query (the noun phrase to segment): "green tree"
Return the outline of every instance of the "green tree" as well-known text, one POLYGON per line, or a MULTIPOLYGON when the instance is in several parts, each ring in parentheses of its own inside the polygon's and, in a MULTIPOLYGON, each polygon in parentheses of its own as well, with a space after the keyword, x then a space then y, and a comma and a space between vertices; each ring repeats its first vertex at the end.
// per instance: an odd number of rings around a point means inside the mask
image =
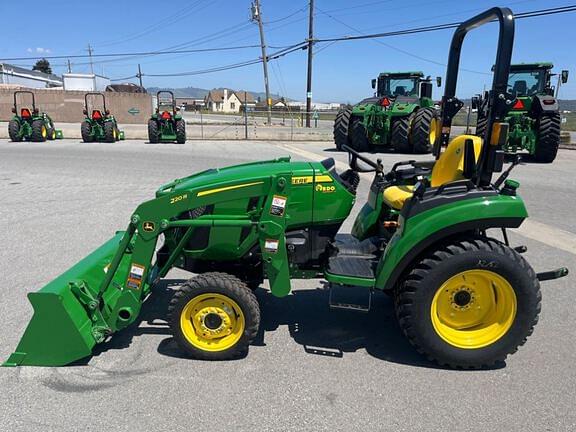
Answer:
POLYGON ((49 74, 52 74, 52 71, 51 66, 48 60, 44 58, 39 60, 38 60, 34 66, 33 65, 33 70, 49 74))

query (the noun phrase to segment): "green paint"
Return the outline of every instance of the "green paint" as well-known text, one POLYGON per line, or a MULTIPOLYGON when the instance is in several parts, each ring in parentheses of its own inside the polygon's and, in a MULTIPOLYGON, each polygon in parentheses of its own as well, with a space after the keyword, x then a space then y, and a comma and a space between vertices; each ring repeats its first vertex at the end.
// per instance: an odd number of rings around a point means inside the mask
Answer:
POLYGON ((140 110, 136 108, 132 107, 133 108, 130 108, 127 112, 132 115, 134 116, 140 113, 140 110))

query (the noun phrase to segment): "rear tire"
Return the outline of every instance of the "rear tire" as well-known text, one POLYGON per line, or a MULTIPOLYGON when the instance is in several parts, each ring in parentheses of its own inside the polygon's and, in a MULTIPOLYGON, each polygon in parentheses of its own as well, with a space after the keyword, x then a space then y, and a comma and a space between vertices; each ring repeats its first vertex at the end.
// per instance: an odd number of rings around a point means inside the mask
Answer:
POLYGON ((31 141, 36 142, 45 142, 47 138, 48 134, 47 129, 43 120, 39 119, 32 122, 32 126, 31 141))
POLYGON ((84 142, 92 142, 94 139, 92 135, 91 136, 91 131, 92 127, 90 122, 88 121, 83 121, 81 125, 81 135, 84 142))
POLYGON ((345 145, 350 145, 349 134, 350 116, 351 118, 352 111, 350 108, 346 108, 339 111, 335 119, 333 132, 334 140, 336 147, 337 151, 342 151, 342 147, 345 145))
POLYGON ((401 153, 412 153, 412 149, 409 138, 410 122, 411 119, 410 116, 405 116, 394 119, 392 123, 391 140, 391 144, 395 151, 401 153))
POLYGON ((20 122, 14 119, 10 121, 8 127, 9 136, 12 142, 18 142, 22 141, 22 137, 19 135, 20 131, 20 122))
POLYGON ((176 121, 176 139, 177 143, 182 144, 186 143, 186 127, 185 122, 183 119, 176 121))
POLYGON ((366 129, 363 123, 363 119, 359 117, 351 117, 350 134, 350 146, 355 150, 359 152, 365 152, 369 151, 370 147, 370 143, 368 139, 366 129))
POLYGON ((159 141, 159 136, 158 125, 156 120, 150 119, 148 122, 148 128, 149 142, 153 144, 158 143, 159 141))
POLYGON ((541 117, 538 122, 538 139, 533 157, 536 162, 545 163, 550 163, 554 161, 557 155, 560 141, 561 119, 559 113, 554 113, 553 115, 541 117))
POLYGON ((504 360, 521 346, 532 333, 541 308, 541 296, 538 279, 532 268, 520 254, 496 240, 485 238, 472 238, 452 241, 427 254, 415 265, 395 293, 396 314, 402 330, 416 350, 437 363, 455 368, 475 368, 489 367, 504 360))
POLYGON ((421 108, 417 111, 411 124, 410 134, 413 153, 422 154, 430 153, 435 140, 437 139, 439 130, 439 116, 436 109, 429 107, 421 108))
POLYGON ((104 134, 105 142, 110 143, 116 142, 118 139, 118 135, 116 126, 114 122, 110 121, 104 123, 104 134))
POLYGON ((233 275, 215 272, 202 274, 191 279, 179 288, 170 303, 168 310, 168 319, 174 338, 182 350, 192 358, 207 360, 225 360, 237 358, 246 354, 252 341, 257 334, 260 322, 260 311, 256 297, 249 287, 233 275))

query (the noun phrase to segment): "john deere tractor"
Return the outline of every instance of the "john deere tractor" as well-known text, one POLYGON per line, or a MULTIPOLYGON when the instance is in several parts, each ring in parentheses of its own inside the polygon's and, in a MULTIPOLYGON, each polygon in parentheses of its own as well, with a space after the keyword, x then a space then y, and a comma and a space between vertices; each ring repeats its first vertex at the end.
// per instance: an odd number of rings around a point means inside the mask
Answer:
POLYGON ((150 143, 167 142, 176 142, 180 144, 184 144, 186 140, 186 136, 185 121, 178 112, 174 95, 172 91, 158 91, 156 96, 157 98, 157 106, 156 111, 148 122, 148 134, 150 143))
POLYGON ((14 115, 10 121, 8 126, 9 136, 12 141, 17 142, 25 140, 27 141, 42 142, 49 140, 54 140, 58 138, 62 138, 62 132, 56 129, 52 120, 48 114, 39 111, 35 103, 35 94, 30 91, 16 91, 13 96, 14 100, 12 111, 14 115), (31 95, 31 105, 18 104, 18 95, 31 95))
MULTIPOLYGON (((526 151, 536 162, 552 163, 557 155, 560 139, 561 120, 557 97, 557 91, 551 83, 553 63, 548 63, 512 64, 508 84, 508 89, 515 97, 512 108, 505 120, 509 125, 509 131, 504 150, 509 153, 515 153, 519 151, 526 151)), ((485 132, 487 121, 487 113, 489 109, 489 99, 485 96, 472 98, 472 108, 478 109, 476 134, 482 137, 485 132)), ((568 70, 563 70, 560 75, 559 85, 568 81, 568 70)))
MULTIPOLYGON (((379 75, 378 79, 372 79, 372 88, 376 89, 375 97, 365 99, 353 107, 341 110, 337 115, 334 126, 334 136, 336 147, 340 150, 346 145, 360 152, 368 151, 372 148, 391 148, 400 153, 430 153, 432 144, 438 135, 438 112, 432 99, 432 84, 429 77, 425 78, 423 72, 402 72, 394 73, 386 72, 379 75)), ((436 83, 440 86, 441 81, 439 76, 436 83)))
POLYGON ((493 8, 459 25, 453 37, 447 68, 445 93, 442 100, 441 129, 434 146, 434 161, 400 161, 386 171, 380 160, 374 161, 343 145, 350 155, 348 170, 339 173, 332 158, 319 162, 293 162, 289 157, 203 171, 162 185, 151 199, 138 205, 124 230, 39 291, 28 295, 35 311, 20 343, 5 365, 65 365, 91 355, 93 348, 136 321, 145 299, 154 299, 154 288, 173 266, 197 274, 176 290, 166 312, 171 331, 182 351, 191 357, 210 360, 232 359, 246 354, 260 327, 260 307, 253 291, 267 278, 272 296, 289 296, 292 278, 325 278, 331 288, 327 300, 332 307, 368 311, 372 291, 381 290, 393 295, 399 326, 416 350, 439 364, 457 368, 481 368, 502 361, 524 343, 537 323, 542 300, 539 281, 565 276, 566 268, 537 274, 521 254, 526 248, 510 246, 506 232, 521 225, 528 215, 516 182, 506 179, 514 163, 495 180, 492 174, 503 169, 506 118, 512 96, 506 89, 514 36, 514 18, 510 9, 493 8), (494 20, 500 23, 498 52, 485 137, 462 135, 449 140, 452 118, 464 104, 455 97, 461 47, 468 31, 494 20), (337 234, 353 208, 361 172, 374 172, 369 195, 349 234, 337 234), (349 292, 365 293, 367 301, 352 304, 344 299, 349 292), (493 235, 502 231, 502 241, 493 235))
POLYGON ((85 107, 83 112, 86 117, 81 125, 81 135, 84 142, 115 142, 124 138, 124 132, 119 130, 117 122, 115 118, 106 107, 106 99, 104 93, 85 93, 85 107), (101 100, 101 104, 97 104, 96 100, 101 100))

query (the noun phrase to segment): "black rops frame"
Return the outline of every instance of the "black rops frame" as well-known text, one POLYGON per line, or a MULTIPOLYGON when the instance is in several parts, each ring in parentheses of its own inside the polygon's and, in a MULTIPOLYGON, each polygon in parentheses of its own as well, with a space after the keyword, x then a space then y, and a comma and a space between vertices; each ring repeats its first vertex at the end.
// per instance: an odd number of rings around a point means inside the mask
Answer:
POLYGON ((175 97, 173 92, 169 90, 161 90, 156 93, 157 105, 158 105, 157 110, 159 110, 160 102, 160 94, 163 93, 167 93, 171 95, 173 115, 174 114, 176 113, 176 102, 175 97))
POLYGON ((106 99, 104 94, 99 92, 90 92, 85 94, 85 107, 86 113, 88 110, 88 96, 100 96, 102 97, 104 112, 107 113, 108 111, 106 107, 106 99))
POLYGON ((35 94, 31 91, 24 91, 18 90, 20 91, 15 91, 13 95, 14 101, 14 109, 16 112, 17 108, 17 95, 20 94, 28 94, 32 95, 32 106, 33 112, 36 112, 35 98, 35 94))
POLYGON ((463 105, 455 96, 462 46, 465 37, 469 31, 492 21, 499 21, 499 33, 492 88, 489 94, 489 109, 485 134, 481 153, 476 173, 478 186, 490 186, 492 175, 498 163, 496 156, 502 145, 491 145, 490 139, 494 125, 502 120, 509 110, 513 99, 507 92, 507 85, 513 48, 515 27, 512 11, 508 8, 494 7, 460 24, 457 28, 452 39, 447 66, 445 90, 442 100, 442 132, 434 147, 434 155, 438 158, 441 152, 441 148, 448 145, 452 119, 463 105))

